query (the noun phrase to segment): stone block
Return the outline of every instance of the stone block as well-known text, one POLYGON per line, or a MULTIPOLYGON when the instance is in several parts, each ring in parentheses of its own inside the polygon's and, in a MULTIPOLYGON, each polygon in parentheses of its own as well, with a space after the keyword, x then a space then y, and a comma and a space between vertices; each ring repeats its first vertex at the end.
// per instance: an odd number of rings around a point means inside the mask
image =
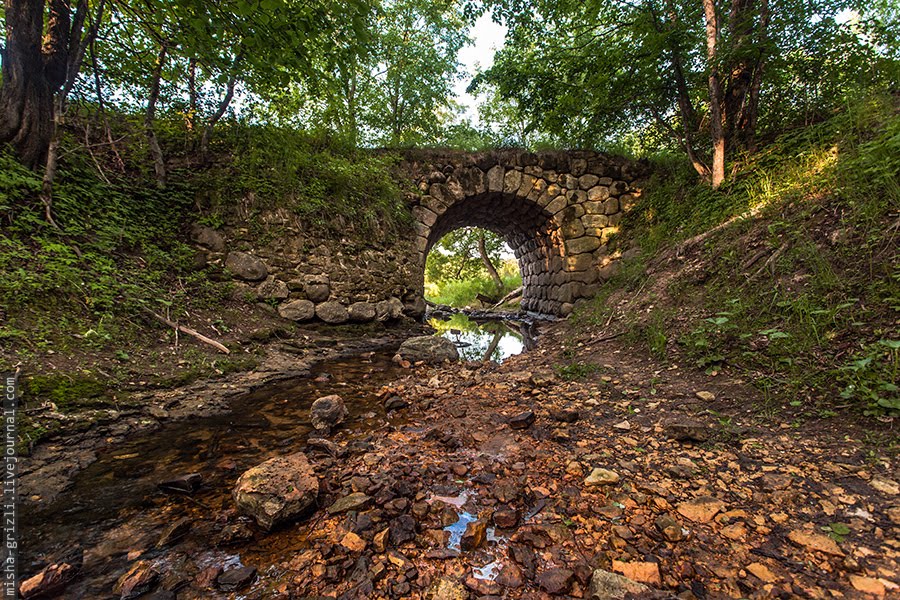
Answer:
POLYGON ((575 239, 566 240, 565 245, 567 254, 572 255, 576 254, 587 253, 597 249, 601 244, 601 240, 593 236, 583 236, 575 239))
POLYGON ((512 169, 505 173, 503 187, 503 193, 516 193, 521 185, 522 177, 522 172, 516 169, 512 169))
POLYGON ((586 174, 579 177, 578 181, 580 189, 584 190, 588 190, 596 186, 599 180, 598 176, 591 174, 586 174))
POLYGON ((601 202, 607 199, 610 195, 610 191, 608 187, 599 185, 593 187, 588 191, 587 195, 587 199, 592 202, 601 202))
POLYGON ((496 165, 488 171, 486 176, 487 190, 489 192, 501 192, 503 189, 505 172, 505 168, 501 165, 496 165))

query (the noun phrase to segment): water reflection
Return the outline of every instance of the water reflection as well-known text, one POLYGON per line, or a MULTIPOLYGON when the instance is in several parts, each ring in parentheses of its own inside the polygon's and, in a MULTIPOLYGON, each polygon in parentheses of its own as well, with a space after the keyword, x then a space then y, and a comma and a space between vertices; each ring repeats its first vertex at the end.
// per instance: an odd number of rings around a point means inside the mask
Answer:
POLYGON ((478 323, 460 312, 445 318, 432 318, 428 323, 437 330, 437 334, 454 342, 463 360, 490 361, 500 362, 509 357, 520 353, 526 349, 530 349, 532 342, 525 325, 520 326, 512 322, 496 320, 478 323))

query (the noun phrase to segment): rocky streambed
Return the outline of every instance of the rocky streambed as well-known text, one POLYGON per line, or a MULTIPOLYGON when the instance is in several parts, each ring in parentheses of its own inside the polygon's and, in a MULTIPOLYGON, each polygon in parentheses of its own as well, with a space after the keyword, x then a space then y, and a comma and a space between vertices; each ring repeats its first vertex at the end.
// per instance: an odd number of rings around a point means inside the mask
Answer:
MULTIPOLYGON (((267 387, 236 402, 230 414, 176 424, 118 446, 81 473, 74 487, 50 506, 29 514, 25 523, 27 572, 67 581, 51 598, 429 598, 445 600, 480 598, 771 598, 882 597, 898 593, 898 485, 888 462, 871 460, 862 444, 822 429, 807 432, 760 426, 744 411, 754 392, 739 381, 719 378, 711 386, 698 374, 660 365, 608 344, 596 369, 570 368, 596 355, 598 341, 578 340, 563 326, 547 334, 548 345, 502 362, 460 360, 433 366, 379 352, 320 366, 308 378, 267 387), (315 431, 309 408, 313 398, 340 395, 348 412, 344 420, 315 431), (268 484, 266 501, 238 507, 237 481, 268 484)), ((322 406, 331 415, 341 415, 330 400, 322 406)))

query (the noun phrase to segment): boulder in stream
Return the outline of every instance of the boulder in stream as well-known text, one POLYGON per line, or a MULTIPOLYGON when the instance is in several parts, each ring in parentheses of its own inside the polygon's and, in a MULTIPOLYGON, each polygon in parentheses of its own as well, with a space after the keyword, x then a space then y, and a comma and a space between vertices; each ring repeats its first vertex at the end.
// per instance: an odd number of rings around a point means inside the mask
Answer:
POLYGON ((238 509, 254 518, 261 528, 269 530, 277 524, 292 520, 298 517, 314 505, 318 493, 319 485, 313 469, 304 454, 298 453, 272 458, 244 472, 238 480, 232 494, 238 509))
POLYGON ((343 400, 339 395, 328 395, 318 399, 312 404, 310 416, 313 427, 318 431, 322 431, 327 432, 344 421, 348 413, 343 400))
POLYGON ((402 343, 397 353, 401 359, 415 363, 421 361, 431 364, 441 363, 447 360, 454 361, 459 359, 459 353, 453 342, 445 338, 436 336, 419 336, 408 339, 402 343))

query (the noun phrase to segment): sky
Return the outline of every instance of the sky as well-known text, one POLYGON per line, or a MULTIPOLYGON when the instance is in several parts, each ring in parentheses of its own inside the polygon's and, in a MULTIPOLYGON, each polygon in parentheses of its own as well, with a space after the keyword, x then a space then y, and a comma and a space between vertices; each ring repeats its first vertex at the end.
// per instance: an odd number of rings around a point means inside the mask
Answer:
POLYGON ((467 75, 454 86, 457 99, 464 108, 463 120, 470 118, 473 124, 477 123, 477 107, 476 98, 466 93, 467 88, 479 67, 483 70, 488 68, 492 65, 495 51, 503 46, 506 33, 506 27, 496 23, 491 20, 490 14, 485 13, 476 22, 470 32, 473 43, 461 49, 459 53, 459 59, 467 75))

